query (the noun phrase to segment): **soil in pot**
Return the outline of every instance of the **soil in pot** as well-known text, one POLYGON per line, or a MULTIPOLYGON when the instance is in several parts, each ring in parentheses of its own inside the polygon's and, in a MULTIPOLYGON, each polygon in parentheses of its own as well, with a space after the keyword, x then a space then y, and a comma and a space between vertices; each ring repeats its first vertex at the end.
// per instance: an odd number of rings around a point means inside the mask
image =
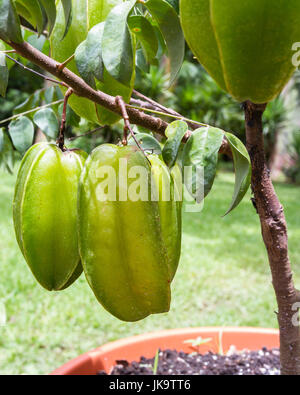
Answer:
MULTIPOLYGON (((232 348, 226 355, 215 354, 210 352, 206 354, 202 355, 196 352, 188 354, 174 350, 159 351, 159 356, 156 374, 161 375, 280 375, 280 367, 279 350, 263 348, 258 351, 250 351, 246 350, 238 352, 232 348)), ((139 362, 116 361, 116 364, 110 374, 115 375, 154 375, 155 358, 149 358, 141 357, 139 362)), ((98 375, 106 375, 105 371, 100 371, 98 375)))

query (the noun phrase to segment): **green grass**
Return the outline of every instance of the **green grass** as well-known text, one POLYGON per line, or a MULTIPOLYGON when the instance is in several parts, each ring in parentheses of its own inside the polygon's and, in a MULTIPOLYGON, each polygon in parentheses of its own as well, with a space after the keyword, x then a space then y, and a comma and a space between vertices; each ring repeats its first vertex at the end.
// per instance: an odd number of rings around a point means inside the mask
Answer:
MULTIPOLYGON (((237 210, 225 218, 221 217, 225 212, 229 205, 233 188, 233 176, 228 173, 222 173, 217 179, 211 195, 207 198, 203 212, 195 214, 184 213, 182 258, 179 269, 173 284, 173 294, 171 311, 167 314, 152 316, 139 323, 124 323, 110 316, 96 301, 82 276, 76 284, 62 293, 48 293, 36 284, 23 259, 15 240, 12 222, 11 207, 14 181, 14 177, 0 172, 0 302, 4 303, 7 311, 7 325, 0 327, 0 374, 45 374, 81 353, 107 342, 128 336, 165 328, 216 325, 221 326, 240 325, 276 327, 277 323, 274 311, 276 307, 266 255, 261 239, 258 219, 248 196, 237 210)), ((289 228, 291 257, 296 277, 296 282, 300 284, 300 251, 299 247, 300 231, 300 188, 282 184, 275 186, 285 206, 289 228)))

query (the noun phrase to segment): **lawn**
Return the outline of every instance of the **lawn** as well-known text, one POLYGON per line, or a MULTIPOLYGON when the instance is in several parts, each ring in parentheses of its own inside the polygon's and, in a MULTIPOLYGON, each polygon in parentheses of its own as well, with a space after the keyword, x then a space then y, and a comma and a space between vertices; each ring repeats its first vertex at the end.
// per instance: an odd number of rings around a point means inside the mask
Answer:
MULTIPOLYGON (((243 202, 240 207, 227 217, 222 217, 229 205, 233 188, 233 175, 229 173, 221 173, 218 177, 212 192, 205 202, 204 210, 200 213, 185 213, 183 220, 183 246, 180 266, 173 284, 173 294, 171 311, 167 314, 152 316, 138 323, 124 323, 109 315, 96 301, 87 285, 83 276, 69 289, 61 293, 47 293, 34 280, 22 257, 15 240, 12 222, 11 207, 15 177, 0 171, 0 303, 4 304, 7 312, 7 322, 5 326, 0 327, 0 374, 45 374, 77 355, 102 344, 123 337, 166 328, 215 325, 222 326, 236 325, 251 326, 276 327, 277 323, 274 312, 276 308, 266 256, 261 240, 258 218, 248 196, 243 202)), ((300 188, 279 183, 276 188, 285 206, 289 228, 291 257, 296 277, 296 282, 300 285, 300 217, 298 211, 300 207, 300 188)))

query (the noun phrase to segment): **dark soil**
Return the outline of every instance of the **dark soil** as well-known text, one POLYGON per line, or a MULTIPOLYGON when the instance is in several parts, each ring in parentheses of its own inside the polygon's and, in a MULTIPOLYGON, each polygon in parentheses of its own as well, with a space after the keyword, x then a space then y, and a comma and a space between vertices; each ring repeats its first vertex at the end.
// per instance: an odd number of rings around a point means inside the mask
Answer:
MULTIPOLYGON (((156 374, 161 375, 280 375, 279 349, 268 350, 264 348, 259 351, 247 351, 237 352, 233 350, 224 355, 209 353, 202 355, 196 352, 189 354, 172 350, 167 350, 159 352, 159 360, 156 374)), ((148 359, 142 356, 139 362, 116 361, 116 365, 110 374, 115 375, 153 375, 154 358, 148 359)), ((106 373, 102 371, 98 375, 105 375, 106 373)))

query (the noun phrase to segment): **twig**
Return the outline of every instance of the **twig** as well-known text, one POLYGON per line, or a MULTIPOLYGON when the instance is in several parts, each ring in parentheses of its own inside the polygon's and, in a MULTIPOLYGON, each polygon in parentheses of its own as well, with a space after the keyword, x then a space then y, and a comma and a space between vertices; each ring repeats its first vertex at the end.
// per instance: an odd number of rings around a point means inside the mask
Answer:
POLYGON ((16 53, 16 51, 14 50, 2 50, 4 51, 0 51, 0 53, 8 54, 9 53, 16 53))
MULTIPOLYGON (((24 24, 21 24, 22 28, 34 34, 37 34, 37 31, 28 27, 29 26, 25 26, 24 24)), ((46 30, 44 30, 40 33, 43 35, 47 38, 49 37, 49 32, 46 30)))
POLYGON ((75 136, 68 138, 69 141, 73 141, 79 138, 81 138, 92 134, 97 132, 97 131, 101 130, 107 126, 105 125, 106 126, 101 126, 97 128, 80 135, 75 136))
POLYGON ((64 82, 58 81, 49 77, 45 76, 45 75, 38 72, 22 64, 22 63, 8 55, 9 54, 5 53, 5 56, 18 65, 24 69, 48 81, 61 85, 65 87, 69 87, 64 82))
POLYGON ((15 119, 33 112, 35 112, 41 109, 48 108, 46 107, 50 107, 53 105, 59 104, 63 102, 64 100, 65 99, 60 99, 60 100, 44 105, 37 107, 36 107, 33 109, 26 111, 22 113, 17 114, 6 119, 0 121, 0 124, 3 124, 10 121, 15 119))
POLYGON ((204 127, 210 126, 209 125, 195 121, 189 120, 191 119, 186 118, 181 115, 176 115, 164 112, 163 112, 148 108, 136 106, 130 104, 126 104, 126 108, 138 109, 138 110, 152 113, 157 115, 170 117, 184 121, 188 123, 192 123, 197 126, 195 128, 204 127))
POLYGON ((166 113, 177 117, 181 119, 185 119, 189 125, 193 130, 197 129, 200 126, 197 121, 189 120, 174 110, 166 107, 157 102, 150 98, 135 90, 133 90, 133 94, 137 97, 147 102, 154 107, 154 109, 158 108, 159 109, 166 113))
POLYGON ((75 56, 75 54, 71 55, 68 59, 67 58, 64 62, 60 63, 57 64, 57 68, 60 73, 67 65, 67 64, 73 60, 75 56))
POLYGON ((171 114, 177 116, 181 117, 181 115, 172 109, 170 109, 164 106, 150 98, 135 90, 133 90, 133 94, 139 98, 145 101, 146 101, 156 107, 161 109, 163 112, 171 114))
POLYGON ((130 98, 130 100, 129 104, 133 105, 132 106, 148 108, 149 109, 157 110, 159 109, 155 106, 147 102, 143 101, 139 99, 134 98, 130 98))
POLYGON ((71 88, 69 88, 66 93, 64 98, 64 102, 62 115, 61 124, 60 130, 58 138, 56 142, 61 150, 64 151, 65 147, 64 146, 64 135, 66 123, 66 119, 67 105, 69 97, 72 95, 73 91, 73 89, 71 88))
POLYGON ((189 120, 182 115, 181 114, 175 115, 176 113, 175 114, 171 114, 171 112, 168 112, 159 106, 156 105, 149 102, 134 98, 131 98, 130 101, 129 105, 131 105, 131 108, 139 109, 160 115, 177 119, 181 120, 185 120, 185 121, 189 126, 192 130, 196 130, 203 125, 199 125, 196 121, 193 121, 189 120))

